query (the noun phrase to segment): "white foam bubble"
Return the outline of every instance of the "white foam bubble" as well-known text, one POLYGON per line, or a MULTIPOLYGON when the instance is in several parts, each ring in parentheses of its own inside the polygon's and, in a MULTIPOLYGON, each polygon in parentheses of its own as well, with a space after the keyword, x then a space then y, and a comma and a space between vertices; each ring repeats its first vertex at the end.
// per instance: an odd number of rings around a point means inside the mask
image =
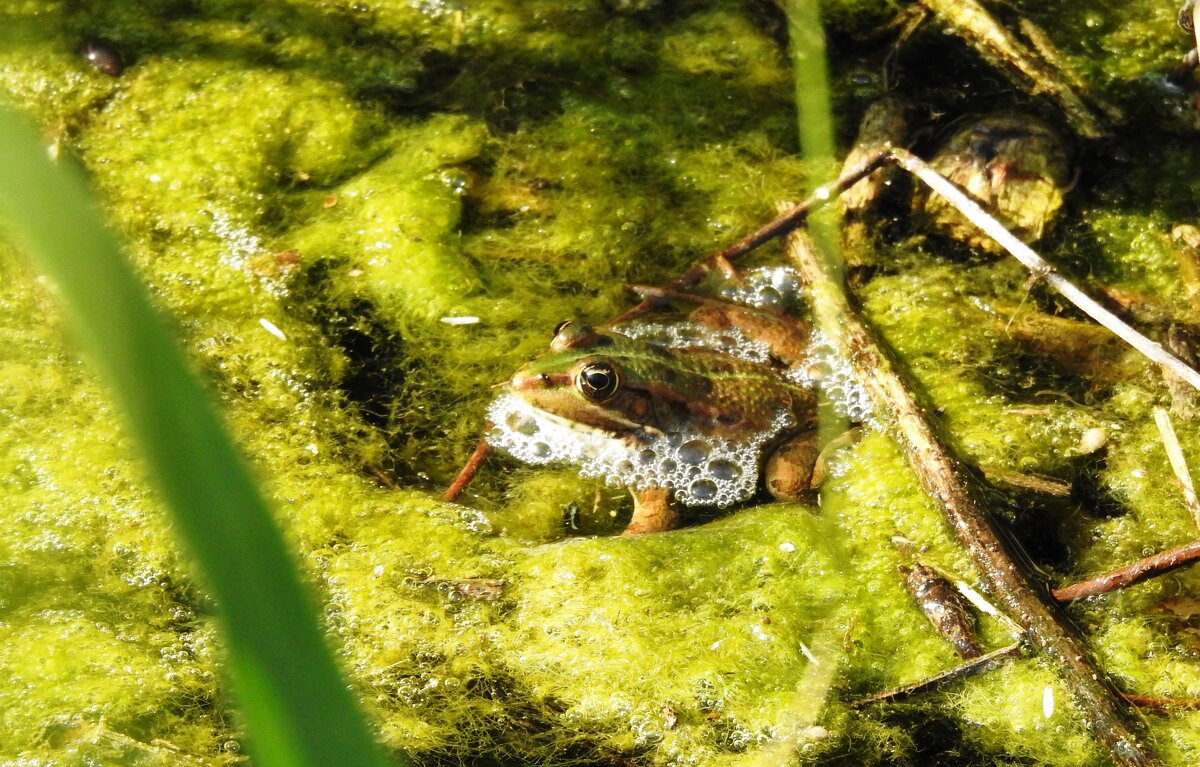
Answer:
POLYGON ((859 381, 849 361, 839 355, 827 335, 820 331, 813 331, 808 357, 799 367, 788 370, 785 374, 788 378, 799 384, 820 389, 833 406, 836 412, 854 422, 862 423, 872 428, 879 428, 871 398, 859 381))
POLYGON ((757 489, 763 445, 794 423, 792 416, 781 409, 768 428, 741 441, 701 434, 682 426, 664 429, 657 434, 622 437, 567 421, 540 410, 508 392, 494 400, 487 413, 494 426, 487 435, 488 443, 522 461, 537 465, 560 462, 578 465, 582 476, 600 478, 612 487, 667 488, 682 504, 725 507, 751 497, 757 489))
POLYGON ((720 291, 721 298, 759 308, 796 308, 800 301, 802 283, 799 273, 791 267, 778 266, 753 269, 742 273, 740 283, 723 286, 720 291))

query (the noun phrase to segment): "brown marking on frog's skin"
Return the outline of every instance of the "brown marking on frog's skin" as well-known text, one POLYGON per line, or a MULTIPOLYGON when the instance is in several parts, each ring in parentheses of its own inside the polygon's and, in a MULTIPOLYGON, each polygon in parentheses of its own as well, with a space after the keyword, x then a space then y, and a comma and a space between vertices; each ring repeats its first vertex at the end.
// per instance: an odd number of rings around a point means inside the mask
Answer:
POLYGON ((653 286, 633 284, 627 287, 645 300, 681 302, 695 306, 688 316, 688 321, 717 332, 737 330, 747 337, 764 343, 770 348, 772 358, 788 368, 798 367, 807 358, 811 336, 811 323, 798 317, 789 316, 781 311, 751 306, 705 296, 653 286))
MULTIPOLYGON (((814 392, 784 377, 784 370, 804 359, 811 327, 804 321, 766 311, 697 296, 680 295, 667 298, 697 305, 695 323, 716 331, 736 329, 747 337, 765 342, 771 351, 770 361, 752 361, 707 346, 667 347, 626 336, 618 331, 598 331, 582 323, 568 322, 558 325, 549 351, 518 370, 507 385, 511 392, 550 417, 593 428, 634 444, 678 430, 739 441, 778 429, 778 420, 784 412, 791 414, 794 432, 786 433, 766 446, 765 452, 781 480, 765 484, 776 497, 797 501, 808 492, 817 451, 811 447, 816 400, 814 392), (776 448, 785 453, 774 458, 776 448)), ((636 507, 626 534, 661 531, 678 525, 680 517, 671 502, 671 490, 664 488, 632 490, 636 507)))

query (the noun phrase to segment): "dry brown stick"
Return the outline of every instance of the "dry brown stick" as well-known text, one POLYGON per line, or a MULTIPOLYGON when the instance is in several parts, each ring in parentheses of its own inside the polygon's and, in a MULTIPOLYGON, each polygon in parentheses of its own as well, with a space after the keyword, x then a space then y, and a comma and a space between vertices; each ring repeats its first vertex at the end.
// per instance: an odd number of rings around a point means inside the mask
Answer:
POLYGON ((1067 602, 1112 592, 1167 573, 1173 570, 1200 560, 1200 540, 1138 560, 1121 568, 1087 580, 1053 590, 1051 594, 1058 602, 1067 602))
POLYGON ((972 491, 967 472, 936 435, 922 407, 906 385, 864 321, 852 310, 842 285, 829 276, 829 269, 801 230, 789 236, 787 251, 810 287, 812 307, 820 325, 844 358, 850 361, 890 433, 902 447, 926 494, 937 502, 949 526, 974 561, 990 591, 1011 619, 1023 629, 1028 644, 1053 662, 1087 726, 1115 764, 1133 767, 1158 763, 1138 734, 1128 711, 1115 688, 1093 660, 1059 606, 1050 600, 1045 590, 1018 564, 972 491))
POLYGON ((1154 407, 1153 413, 1167 457, 1180 487, 1186 505, 1189 510, 1198 529, 1200 529, 1200 501, 1197 497, 1192 478, 1168 412, 1164 408, 1154 407))

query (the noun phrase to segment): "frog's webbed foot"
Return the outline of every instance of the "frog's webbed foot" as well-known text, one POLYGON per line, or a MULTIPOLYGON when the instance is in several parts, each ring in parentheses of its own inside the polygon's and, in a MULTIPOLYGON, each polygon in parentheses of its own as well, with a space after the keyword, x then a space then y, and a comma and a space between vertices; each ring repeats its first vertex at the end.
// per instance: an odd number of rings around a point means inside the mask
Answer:
POLYGON ((622 535, 623 537, 655 532, 664 532, 678 527, 680 520, 680 514, 671 504, 670 491, 664 488, 650 488, 643 490, 630 490, 634 500, 634 511, 629 523, 622 535))
POLYGON ((862 436, 860 430, 856 428, 847 431, 821 448, 816 430, 805 432, 780 445, 771 455, 765 467, 766 486, 771 495, 779 500, 792 501, 802 500, 819 487, 828 475, 828 460, 835 451, 856 444, 862 436))
POLYGON ((829 459, 838 451, 856 445, 862 438, 862 427, 854 427, 848 429, 822 447, 814 465, 811 481, 811 487, 816 490, 829 475, 829 459))
POLYGON ((813 470, 820 453, 817 430, 810 430, 794 437, 780 445, 771 454, 764 468, 767 490, 776 499, 788 501, 799 501, 811 493, 813 470))

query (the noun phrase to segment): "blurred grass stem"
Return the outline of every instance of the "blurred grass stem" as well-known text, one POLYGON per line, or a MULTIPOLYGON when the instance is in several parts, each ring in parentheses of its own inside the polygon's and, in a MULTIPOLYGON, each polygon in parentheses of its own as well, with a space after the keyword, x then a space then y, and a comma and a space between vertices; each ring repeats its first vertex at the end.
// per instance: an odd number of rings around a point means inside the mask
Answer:
POLYGON ((382 758, 324 639, 309 595, 302 587, 291 556, 263 498, 209 402, 209 395, 190 371, 175 337, 125 260, 115 237, 106 229, 83 177, 71 167, 51 164, 36 132, 10 109, 0 105, 0 166, 6 170, 0 185, 0 209, 7 231, 26 246, 37 267, 53 280, 75 336, 102 374, 170 511, 172 524, 199 566, 203 582, 218 602, 231 679, 249 733, 256 764, 267 766, 383 765, 382 758))

